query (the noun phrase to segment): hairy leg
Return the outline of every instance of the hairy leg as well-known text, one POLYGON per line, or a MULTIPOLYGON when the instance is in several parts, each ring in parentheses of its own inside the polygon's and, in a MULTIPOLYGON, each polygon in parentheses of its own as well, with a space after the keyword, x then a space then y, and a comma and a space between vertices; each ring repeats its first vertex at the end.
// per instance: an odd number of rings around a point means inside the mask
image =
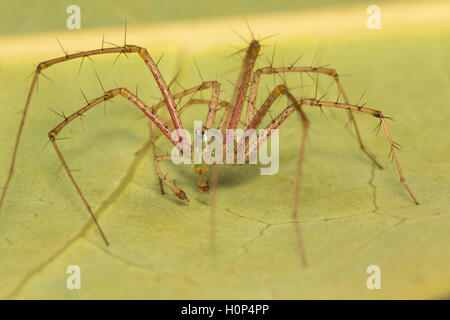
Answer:
POLYGON ((31 98, 42 70, 59 63, 80 58, 82 59, 96 55, 115 53, 123 54, 132 53, 138 53, 150 70, 164 98, 166 106, 170 114, 175 129, 182 128, 182 124, 173 98, 157 66, 152 59, 145 48, 133 45, 127 45, 126 43, 122 46, 118 46, 111 48, 104 48, 92 50, 71 54, 67 54, 64 56, 39 63, 34 73, 34 75, 26 100, 14 146, 10 167, 7 178, 4 185, 2 193, 0 197, 0 210, 1 208, 10 182, 13 176, 17 154, 25 122, 30 104, 31 98))
POLYGON ((79 195, 87 210, 93 220, 107 246, 110 245, 100 226, 89 204, 72 174, 56 142, 57 135, 62 131, 64 127, 77 118, 83 116, 85 113, 103 102, 111 99, 118 95, 121 95, 130 101, 144 113, 168 138, 170 141, 170 131, 167 124, 142 101, 128 90, 124 88, 118 88, 112 90, 106 91, 104 95, 94 100, 79 110, 64 119, 64 120, 48 133, 48 136, 71 182, 74 186, 78 195, 79 195))
MULTIPOLYGON (((302 109, 302 103, 296 99, 285 85, 280 85, 275 88, 266 99, 263 104, 254 116, 246 125, 245 130, 256 129, 261 123, 264 117, 274 103, 281 95, 285 95, 292 103, 292 105, 281 112, 270 124, 265 127, 266 133, 261 141, 262 142, 270 136, 274 129, 276 129, 293 113, 297 111, 301 118, 303 134, 300 142, 299 157, 297 167, 297 173, 295 183, 295 191, 293 201, 293 209, 292 218, 293 220, 298 243, 301 261, 304 266, 307 266, 307 261, 299 224, 298 223, 298 209, 302 172, 302 168, 304 157, 305 143, 307 138, 310 122, 306 115, 302 109)), ((259 147, 260 139, 259 139, 253 150, 246 146, 246 161, 248 161, 251 152, 253 152, 259 147)))
POLYGON ((389 144, 390 150, 395 160, 397 169, 401 182, 415 204, 419 206, 419 203, 415 197, 407 184, 401 168, 392 138, 385 121, 386 117, 382 113, 381 111, 373 109, 351 104, 343 103, 320 101, 316 99, 301 99, 301 103, 305 105, 311 106, 324 107, 329 107, 343 109, 349 111, 355 111, 365 113, 373 116, 380 119, 380 123, 383 127, 389 144))
MULTIPOLYGON (((277 68, 269 67, 261 68, 255 71, 253 75, 249 98, 246 117, 246 123, 248 124, 253 117, 256 111, 255 107, 257 94, 261 75, 265 75, 290 72, 305 73, 316 73, 328 75, 334 79, 340 94, 344 99, 345 103, 350 104, 349 100, 344 90, 336 70, 335 69, 319 67, 295 67, 281 67, 277 68)), ((354 127, 360 148, 375 164, 378 168, 382 169, 382 167, 372 154, 368 152, 363 143, 359 129, 353 114, 352 110, 348 110, 348 114, 354 127)))

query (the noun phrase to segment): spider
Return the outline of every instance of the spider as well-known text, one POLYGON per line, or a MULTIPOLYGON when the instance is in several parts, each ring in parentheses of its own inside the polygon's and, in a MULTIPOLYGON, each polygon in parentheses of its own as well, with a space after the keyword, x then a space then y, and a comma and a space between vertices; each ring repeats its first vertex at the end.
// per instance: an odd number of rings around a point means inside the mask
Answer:
MULTIPOLYGON (((225 108, 217 127, 222 133, 227 129, 237 129, 240 123, 243 111, 246 107, 244 130, 252 129, 256 130, 271 107, 279 97, 284 96, 292 103, 280 113, 264 128, 268 130, 268 136, 284 122, 292 113, 298 113, 302 124, 303 134, 301 138, 295 188, 293 215, 295 221, 297 216, 298 198, 305 145, 310 122, 304 111, 304 106, 316 108, 334 108, 346 110, 353 125, 360 148, 378 168, 383 168, 364 146, 353 112, 361 112, 379 119, 379 127, 383 127, 401 182, 415 204, 419 204, 405 181, 396 152, 396 145, 393 141, 385 121, 386 117, 381 111, 350 103, 341 83, 337 71, 331 68, 307 66, 303 67, 265 67, 254 70, 261 48, 260 41, 253 38, 246 49, 239 77, 235 86, 232 100, 228 102, 219 100, 221 84, 217 81, 205 81, 199 85, 175 94, 171 92, 157 66, 145 48, 136 45, 126 44, 126 32, 123 46, 105 47, 101 43, 103 48, 71 54, 63 50, 66 55, 39 63, 35 71, 26 101, 14 147, 9 171, 0 200, 0 209, 3 202, 14 171, 16 157, 31 98, 39 76, 43 70, 59 63, 79 58, 84 59, 95 55, 110 54, 125 54, 138 53, 150 71, 163 97, 160 103, 149 106, 136 95, 126 88, 117 88, 110 90, 105 90, 103 95, 90 101, 82 108, 68 116, 47 134, 67 175, 99 231, 106 245, 109 243, 80 187, 74 178, 56 142, 56 138, 66 125, 100 104, 119 96, 124 97, 143 112, 148 119, 150 130, 150 140, 138 152, 152 145, 154 169, 159 181, 161 193, 164 194, 164 184, 168 187, 179 200, 189 201, 186 194, 175 182, 168 180, 160 168, 160 162, 170 160, 171 156, 161 156, 157 154, 155 144, 157 138, 164 136, 176 147, 180 143, 190 143, 180 137, 171 140, 172 130, 183 129, 182 114, 190 105, 201 104, 208 107, 204 129, 210 129, 214 126, 218 109, 225 108), (335 102, 314 98, 296 98, 285 84, 276 86, 267 97, 258 110, 255 104, 261 77, 278 73, 304 73, 323 74, 333 78, 343 102, 335 102), (179 110, 175 102, 190 94, 211 89, 210 99, 191 99, 179 110), (157 112, 163 107, 167 108, 171 121, 165 121, 157 112), (156 126, 160 133, 157 137, 153 134, 152 126, 156 126)), ((210 190, 208 175, 210 165, 194 165, 194 172, 199 175, 198 187, 203 193, 210 190)), ((217 179, 217 165, 214 165, 212 180, 213 197, 217 179)))

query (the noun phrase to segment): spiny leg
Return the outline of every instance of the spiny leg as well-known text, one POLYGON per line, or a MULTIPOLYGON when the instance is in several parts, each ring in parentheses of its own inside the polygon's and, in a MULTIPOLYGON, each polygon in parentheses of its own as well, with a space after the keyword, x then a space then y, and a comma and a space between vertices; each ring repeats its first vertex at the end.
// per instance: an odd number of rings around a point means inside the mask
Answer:
MULTIPOLYGON (((232 111, 233 109, 233 105, 226 101, 219 101, 218 104, 221 108, 225 108, 225 111, 220 120, 218 124, 218 127, 221 132, 225 132, 228 116, 232 111)), ((210 100, 202 99, 191 99, 183 106, 183 110, 180 111, 180 114, 182 114, 187 110, 189 106, 194 105, 207 105, 211 103, 211 101, 210 100)))
MULTIPOLYGON (((183 107, 179 112, 180 116, 191 106, 197 104, 211 105, 211 100, 201 99, 192 99, 187 102, 187 103, 183 105, 183 107)), ((145 151, 148 147, 150 147, 152 143, 152 139, 150 139, 147 141, 134 153, 136 156, 140 154, 145 151)), ((232 105, 228 102, 224 101, 219 101, 218 104, 221 108, 226 108, 227 112, 228 111, 232 109, 232 105)), ((219 128, 222 128, 224 126, 226 119, 226 114, 224 114, 219 123, 219 128)), ((159 139, 162 135, 163 134, 156 134, 158 135, 154 135, 153 141, 155 141, 159 139)), ((173 126, 169 125, 169 128, 173 129, 173 126)), ((154 107, 158 105, 154 105, 153 107, 154 107)), ((160 103, 163 104, 163 102, 160 103)), ((151 124, 151 122, 148 123, 151 124)))
MULTIPOLYGON (((173 95, 174 100, 179 100, 188 95, 193 94, 197 92, 211 88, 212 90, 211 96, 210 100, 201 100, 208 105, 208 111, 205 126, 208 129, 213 127, 215 120, 218 104, 219 106, 220 83, 216 81, 206 81, 199 85, 183 91, 173 95)), ((161 102, 152 107, 155 113, 165 104, 161 102)), ((199 101, 191 99, 191 103, 189 103, 183 107, 183 109, 195 103, 194 101, 199 101)), ((180 116, 183 110, 178 110, 180 116)))
MULTIPOLYGON (((152 123, 151 120, 148 120, 149 135, 150 137, 149 141, 152 147, 152 151, 153 161, 155 169, 155 174, 156 172, 156 167, 157 159, 156 161, 157 156, 156 151, 156 144, 155 146, 156 139, 154 136, 152 127, 152 123)), ((164 195, 165 193, 162 179, 158 176, 158 178, 160 189, 161 194, 164 195)))
MULTIPOLYGON (((221 118, 219 122, 218 127, 224 137, 227 124, 229 120, 233 107, 229 102, 225 101, 218 101, 218 106, 225 109, 225 111, 221 118)), ((208 175, 209 171, 208 166, 203 163, 201 169, 201 175, 197 184, 202 192, 209 192, 210 189, 208 175)), ((218 169, 217 164, 214 164, 213 172, 212 177, 212 189, 213 191, 211 197, 211 207, 214 207, 215 201, 217 180, 218 176, 218 169)), ((191 105, 197 104, 210 105, 211 101, 203 99, 190 99, 183 107, 182 111, 180 111, 180 115, 187 110, 191 105)), ((211 241, 212 247, 214 242, 215 241, 211 241)), ((206 127, 206 129, 210 129, 210 127, 206 127)), ((216 227, 212 226, 212 230, 216 227)), ((212 235, 214 232, 212 231, 212 235)), ((213 218, 210 219, 214 220, 213 218)))
MULTIPOLYGON (((321 108, 326 107, 343 109, 349 111, 353 111, 365 113, 380 119, 380 123, 383 127, 390 147, 391 152, 395 160, 397 169, 401 182, 415 204, 419 206, 419 203, 415 197, 407 184, 400 165, 398 157, 396 152, 394 143, 391 136, 385 121, 386 117, 382 113, 381 111, 361 106, 344 103, 330 102, 326 101, 322 101, 315 99, 302 99, 297 101, 301 105, 315 106, 321 108)), ((288 116, 294 112, 296 108, 295 103, 287 108, 276 117, 273 121, 270 126, 273 128, 277 128, 288 116)))
POLYGON ((305 143, 307 138, 308 131, 309 125, 309 121, 304 113, 301 109, 301 103, 297 102, 292 106, 287 108, 280 113, 266 128, 266 130, 269 130, 269 136, 271 131, 272 130, 278 128, 286 119, 290 115, 296 110, 300 111, 300 113, 303 125, 303 133, 300 146, 299 152, 299 156, 297 166, 297 172, 296 176, 293 203, 293 209, 292 218, 297 238, 300 255, 303 266, 307 266, 307 260, 306 253, 303 242, 302 235, 298 219, 298 211, 300 190, 301 184, 302 170, 304 158, 305 143))
POLYGON ((123 54, 132 53, 138 53, 150 70, 162 93, 173 123, 175 128, 182 128, 181 120, 176 109, 176 105, 168 87, 163 78, 157 66, 152 59, 145 48, 133 45, 127 45, 125 42, 124 46, 118 46, 111 48, 104 48, 92 50, 70 54, 66 54, 62 57, 56 58, 39 63, 35 71, 26 100, 14 146, 10 167, 6 181, 4 185, 0 199, 0 210, 1 208, 14 172, 16 159, 19 146, 32 95, 36 86, 39 76, 43 70, 58 63, 80 58, 82 59, 96 55, 115 53, 123 54))
MULTIPOLYGON (((261 123, 264 117, 269 111, 275 102, 281 95, 285 95, 295 106, 297 101, 286 86, 287 85, 277 85, 262 104, 262 105, 253 117, 245 127, 244 131, 251 129, 256 130, 261 123)), ((269 134, 265 138, 269 137, 271 133, 270 130, 278 128, 281 123, 295 110, 294 106, 293 109, 287 108, 275 118, 272 121, 265 129, 269 130, 269 134)), ((301 103, 296 107, 300 113, 304 126, 309 126, 309 122, 306 116, 301 108, 301 103)), ((250 154, 250 150, 247 150, 246 155, 246 162, 248 159, 250 154)), ((259 139, 258 142, 255 146, 257 149, 259 146, 259 139)))
POLYGON ((146 105, 143 101, 128 90, 124 88, 118 88, 112 90, 106 91, 104 95, 90 102, 85 106, 64 119, 64 120, 48 133, 49 138, 69 178, 83 202, 97 227, 106 244, 109 245, 109 243, 100 227, 94 214, 89 204, 75 180, 56 143, 56 138, 63 128, 75 119, 84 115, 88 111, 94 107, 118 95, 121 95, 130 101, 149 117, 153 122, 168 138, 170 141, 170 135, 171 133, 167 125, 157 114, 153 113, 152 109, 146 105))
MULTIPOLYGON (((208 105, 208 112, 206 118, 205 128, 209 129, 213 127, 218 109, 218 106, 227 108, 219 123, 219 128, 224 128, 225 125, 228 118, 228 113, 232 108, 231 104, 225 101, 219 101, 220 85, 217 81, 205 81, 201 85, 185 90, 174 95, 174 99, 177 100, 205 89, 212 88, 212 92, 210 100, 204 99, 191 99, 186 103, 182 107, 179 111, 180 117, 191 106, 197 104, 208 105)), ((202 165, 201 177, 199 178, 198 185, 201 191, 208 192, 209 188, 207 177, 208 172, 205 165, 202 165)), ((164 104, 161 102, 152 107, 156 113, 164 104)), ((146 145, 149 147, 151 139, 146 145)))
MULTIPOLYGON (((228 123, 228 129, 235 129, 238 127, 246 99, 247 93, 249 86, 254 66, 258 57, 260 50, 260 45, 258 41, 252 40, 249 46, 246 50, 246 54, 243 61, 240 74, 236 84, 232 102, 233 107, 232 112, 228 114, 228 118, 226 122, 228 123)), ((225 140, 228 141, 228 136, 225 140)))
POLYGON ((419 203, 414 196, 408 185, 406 183, 399 161, 391 136, 383 116, 381 113, 379 117, 382 124, 388 140, 390 145, 391 151, 395 160, 401 182, 413 200, 416 205, 419 205, 419 203))
MULTIPOLYGON (((174 100, 179 100, 188 95, 193 94, 200 91, 212 88, 211 100, 202 100, 201 104, 208 104, 209 109, 208 110, 207 120, 205 126, 210 129, 214 123, 218 104, 219 105, 223 105, 223 102, 219 102, 220 87, 220 83, 216 81, 207 81, 199 85, 189 89, 183 91, 173 95, 174 100)), ((135 156, 141 153, 149 147, 152 142, 150 138, 144 145, 135 152, 135 156)), ((190 105, 195 104, 194 100, 201 101, 197 99, 191 99, 188 103, 184 105, 182 109, 178 110, 179 117, 190 105)), ((166 105, 164 100, 152 106, 152 110, 156 113, 163 107, 166 105)), ((156 136, 155 140, 160 137, 156 136)), ((150 121, 148 125, 151 125, 150 121)), ((171 127, 173 130, 174 126, 171 127)))
POLYGON ((155 173, 158 179, 161 194, 163 195, 165 194, 164 187, 163 183, 167 184, 169 188, 173 191, 174 195, 179 199, 189 201, 184 191, 179 188, 175 183, 170 181, 166 177, 162 172, 158 163, 165 160, 171 160, 171 156, 158 156, 156 149, 156 140, 162 135, 155 136, 153 132, 153 123, 149 118, 149 123, 148 125, 150 138, 148 144, 149 145, 145 145, 139 150, 135 154, 139 153, 145 150, 148 146, 152 146, 153 167, 154 166, 155 173))
POLYGON ((160 168, 159 162, 172 160, 171 156, 157 156, 155 157, 154 158, 154 169, 156 174, 162 182, 166 184, 172 191, 177 198, 181 200, 185 200, 189 203, 189 200, 184 191, 179 188, 173 180, 173 182, 167 179, 166 175, 163 174, 160 168))
MULTIPOLYGON (((235 89, 232 100, 231 107, 226 109, 221 121, 220 120, 219 129, 224 137, 224 147, 227 143, 229 137, 225 135, 226 131, 226 128, 232 129, 236 129, 239 123, 241 114, 243 110, 249 86, 249 83, 254 66, 260 50, 260 45, 258 41, 253 39, 246 50, 246 54, 243 60, 241 70, 235 89)), ((211 211, 210 220, 211 226, 210 241, 211 247, 215 248, 215 208, 218 180, 218 168, 217 164, 214 164, 212 179, 212 187, 213 185, 212 194, 210 200, 211 211)))
MULTIPOLYGON (((253 75, 249 98, 248 108, 247 106, 246 124, 252 118, 255 112, 256 97, 261 74, 273 74, 286 72, 311 73, 321 73, 333 77, 340 93, 343 96, 345 103, 350 104, 349 100, 344 90, 338 75, 335 69, 320 67, 292 67, 281 67, 277 68, 269 67, 261 68, 255 71, 253 75)), ((356 135, 361 149, 375 164, 378 168, 382 169, 382 167, 372 154, 368 152, 363 143, 359 129, 351 109, 348 112, 351 121, 355 129, 356 135)))
POLYGON ((95 216, 89 204, 73 176, 65 160, 64 159, 60 150, 56 143, 55 138, 54 136, 49 135, 50 140, 57 154, 60 161, 66 172, 70 180, 74 186, 77 192, 94 222, 98 230, 106 245, 109 246, 109 242, 106 237, 95 216))
MULTIPOLYGON (((234 107, 229 102, 223 101, 219 101, 218 104, 221 108, 225 108, 225 111, 221 118, 219 122, 218 127, 224 137, 225 133, 226 127, 234 107)), ((198 182, 198 186, 202 192, 209 192, 210 188, 208 175, 209 171, 209 167, 204 163, 202 163, 201 171, 201 175, 198 182)), ((217 164, 214 164, 212 176, 213 186, 213 190, 211 198, 211 207, 215 202, 215 187, 217 184, 218 173, 218 169, 217 164)), ((209 104, 210 102, 209 100, 201 99, 190 99, 183 107, 183 112, 185 112, 188 107, 195 104, 209 104)), ((210 129, 208 126, 206 129, 210 129)))
MULTIPOLYGON (((191 106, 195 104, 203 104, 208 106, 208 112, 206 118, 205 128, 209 129, 213 127, 215 120, 218 106, 225 107, 229 107, 228 102, 219 101, 220 89, 220 83, 216 81, 206 81, 199 85, 173 95, 175 100, 181 100, 183 97, 211 88, 212 91, 210 100, 202 99, 191 99, 178 111, 180 116, 191 106)), ((203 191, 208 191, 209 189, 206 179, 207 171, 206 166, 202 166, 202 172, 198 184, 199 188, 203 191)), ((137 154, 141 152, 151 145, 152 145, 154 160, 156 156, 156 149, 155 142, 158 137, 150 136, 150 140, 135 153, 137 154)), ((161 102, 152 106, 152 110, 156 113, 160 108, 164 106, 164 102, 161 102)), ((159 166, 158 162, 154 162, 155 169, 160 167, 159 166)), ((164 194, 163 187, 160 179, 161 192, 164 194)), ((221 123, 223 122, 224 117, 222 117, 221 123)), ((149 120, 149 126, 151 126, 151 122, 149 120)), ((148 129, 152 132, 151 128, 148 129)))
MULTIPOLYGON (((246 124, 245 130, 252 129, 256 129, 260 124, 264 117, 278 97, 283 94, 294 104, 282 111, 277 117, 273 119, 271 123, 265 127, 267 133, 264 137, 265 140, 270 136, 273 130, 278 128, 294 111, 298 111, 302 122, 302 128, 303 132, 300 145, 296 179, 295 184, 295 191, 293 201, 293 212, 292 216, 297 237, 301 260, 303 265, 307 265, 306 253, 304 247, 299 224, 298 221, 298 211, 300 188, 301 184, 302 168, 304 157, 305 143, 307 138, 308 130, 310 123, 306 115, 302 109, 301 101, 297 101, 285 85, 279 85, 272 91, 254 117, 249 122, 247 126, 246 124)), ((254 150, 249 150, 246 155, 246 160, 248 160, 249 154, 254 150)), ((256 146, 259 147, 260 138, 256 146)))
MULTIPOLYGON (((196 104, 203 105, 211 105, 211 100, 201 99, 192 99, 185 103, 179 113, 181 117, 185 111, 186 112, 189 107, 196 104)), ((202 192, 208 192, 210 188, 207 177, 208 172, 202 166, 202 174, 198 181, 198 185, 202 192)), ((229 102, 223 101, 219 101, 218 104, 221 108, 227 108, 219 123, 219 128, 224 128, 226 124, 227 114, 232 110, 232 106, 229 102)), ((162 134, 155 135, 153 134, 150 138, 139 150, 135 152, 135 156, 141 153, 151 146, 155 151, 156 147, 152 145, 162 136, 162 134)), ((153 106, 153 110, 158 110, 164 103, 160 103, 153 106)), ((161 188, 161 193, 164 194, 163 184, 160 184, 161 188)), ((152 123, 149 119, 149 130, 151 130, 152 123)), ((154 151, 153 152, 153 156, 158 157, 154 151)), ((173 97, 179 98, 178 94, 173 97)), ((160 180, 159 174, 158 176, 158 180, 160 180)))
POLYGON ((322 101, 315 99, 302 99, 298 101, 304 105, 321 107, 329 107, 343 109, 349 111, 356 111, 368 114, 380 119, 381 125, 383 126, 386 136, 388 140, 391 152, 395 160, 397 169, 401 182, 407 191, 413 201, 417 206, 420 203, 418 202, 407 184, 400 165, 393 141, 385 121, 386 117, 382 113, 381 111, 352 104, 332 102, 322 101))
MULTIPOLYGON (((218 126, 219 130, 223 133, 221 134, 224 135, 226 127, 227 122, 232 111, 233 107, 229 102, 223 101, 219 101, 218 104, 221 108, 225 108, 225 111, 220 120, 218 126)), ((210 188, 208 175, 209 171, 209 167, 204 163, 202 163, 200 175, 201 175, 197 184, 202 192, 209 192, 210 188)), ((196 104, 209 104, 210 102, 209 100, 201 99, 190 99, 183 107, 183 112, 185 112, 189 106, 196 104)), ((214 187, 214 182, 217 183, 218 169, 217 165, 214 165, 212 177, 213 183, 214 187)), ((212 193, 211 199, 211 203, 214 203, 215 199, 215 192, 212 193)), ((210 129, 210 127, 206 127, 206 129, 210 129)))
POLYGON ((156 140, 158 139, 154 135, 152 127, 152 123, 149 119, 149 126, 148 124, 149 130, 150 138, 149 142, 152 147, 152 153, 154 170, 159 182, 161 194, 163 195, 165 194, 164 187, 163 183, 167 184, 170 189, 171 189, 176 197, 181 200, 185 200, 189 202, 189 200, 186 195, 185 192, 178 187, 175 182, 176 181, 172 182, 165 177, 167 176, 163 174, 160 167, 159 162, 169 160, 171 160, 171 156, 158 156, 157 153, 156 140))

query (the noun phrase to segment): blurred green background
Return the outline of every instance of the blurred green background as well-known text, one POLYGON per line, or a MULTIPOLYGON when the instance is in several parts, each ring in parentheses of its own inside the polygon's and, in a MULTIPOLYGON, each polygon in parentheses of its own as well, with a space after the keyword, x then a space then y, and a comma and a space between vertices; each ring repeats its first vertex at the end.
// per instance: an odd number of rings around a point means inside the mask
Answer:
MULTIPOLYGON (((41 32, 57 30, 64 28, 66 17, 66 8, 70 5, 75 4, 89 10, 83 10, 83 17, 84 27, 102 27, 122 25, 126 16, 130 24, 151 24, 170 21, 235 16, 242 16, 259 13, 270 13, 284 11, 293 11, 330 6, 339 6, 359 3, 367 6, 372 3, 370 1, 352 0, 342 0, 338 2, 331 0, 320 1, 308 0, 269 0, 261 1, 255 0, 241 1, 237 0, 223 1, 216 1, 198 0, 184 1, 130 0, 126 1, 114 0, 110 1, 102 0, 97 1, 81 0, 76 2, 64 0, 60 1, 50 0, 43 0, 30 2, 25 0, 13 1, 2 0, 2 22, 0 26, 0 33, 6 34, 11 33, 18 33, 41 32)), ((385 3, 381 0, 376 3, 385 3)))
MULTIPOLYGON (((138 56, 122 57, 104 56, 85 61, 79 73, 80 61, 58 64, 44 72, 53 82, 41 77, 32 101, 15 172, 0 218, 0 298, 61 299, 119 298, 176 299, 214 298, 233 299, 368 298, 448 298, 450 278, 448 192, 450 149, 448 130, 450 27, 446 16, 448 1, 377 1, 382 13, 382 29, 369 31, 366 27, 368 1, 163 1, 80 1, 82 30, 65 30, 66 8, 72 1, 2 2, 0 72, 2 116, 0 120, 0 183, 6 178, 11 152, 33 69, 39 62, 63 54, 54 36, 71 52, 100 47, 103 32, 106 40, 120 44, 123 39, 123 19, 128 18, 128 42, 146 47, 155 60, 164 52, 160 68, 168 83, 181 68, 175 92, 202 82, 194 64, 196 60, 204 79, 218 79, 222 85, 221 99, 230 99, 241 61, 234 53, 246 45, 233 30, 250 39, 244 16, 258 37, 277 35, 264 41, 258 67, 266 66, 277 46, 273 65, 286 66, 302 55, 298 65, 327 65, 337 69, 352 103, 356 103, 367 89, 361 102, 397 120, 388 123, 394 139, 403 146, 399 155, 407 180, 422 205, 415 207, 399 183, 395 168, 387 158, 389 151, 383 131, 375 135, 376 119, 357 114, 365 145, 386 168, 378 171, 361 152, 344 111, 327 110, 324 118, 319 110, 304 107, 312 123, 307 145, 299 208, 300 222, 309 265, 301 267, 291 215, 293 191, 301 127, 295 114, 280 129, 280 170, 277 175, 262 177, 257 166, 229 167, 221 169, 218 189, 216 249, 209 249, 210 215, 209 196, 199 193, 192 168, 163 164, 162 168, 191 198, 189 206, 176 200, 172 194, 160 195, 149 152, 137 157, 132 154, 147 140, 147 126, 139 111, 119 96, 113 103, 91 110, 81 122, 76 120, 61 133, 60 147, 112 244, 105 247, 50 145, 45 148, 48 132, 61 121, 50 109, 70 115, 85 104, 80 87, 89 99, 103 95, 93 70, 98 72, 106 89, 125 86, 151 105, 161 97, 152 77, 138 56), (67 265, 79 265, 82 273, 82 290, 66 290, 67 265), (375 263, 382 270, 382 290, 368 290, 366 268, 375 263)), ((265 77, 257 101, 261 101, 274 86, 285 81, 297 96, 314 97, 315 85, 311 77, 265 77)), ((191 129, 193 120, 205 119, 205 107, 196 106, 183 117, 184 124, 191 129)), ((324 94, 332 79, 319 77, 319 95, 324 94)), ((325 98, 335 102, 338 93, 332 85, 325 98)), ((274 116, 287 105, 282 98, 273 109, 274 116)), ((160 152, 170 151, 169 145, 160 140, 160 152)))

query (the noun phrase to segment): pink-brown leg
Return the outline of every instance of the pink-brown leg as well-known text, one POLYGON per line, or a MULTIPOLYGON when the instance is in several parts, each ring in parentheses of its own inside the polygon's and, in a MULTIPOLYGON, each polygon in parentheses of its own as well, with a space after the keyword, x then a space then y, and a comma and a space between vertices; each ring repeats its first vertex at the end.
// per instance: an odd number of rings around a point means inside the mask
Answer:
MULTIPOLYGON (((285 85, 278 85, 271 93, 258 111, 248 123, 245 128, 245 130, 257 128, 273 104, 280 95, 284 95, 294 104, 283 111, 265 128, 268 132, 265 138, 267 139, 271 134, 273 130, 278 128, 294 111, 298 111, 302 122, 302 126, 303 134, 301 140, 299 152, 299 157, 297 167, 297 172, 295 184, 295 189, 293 201, 293 208, 292 219, 294 222, 294 226, 297 237, 301 261, 305 267, 307 264, 307 260, 302 238, 300 227, 298 221, 298 213, 299 197, 301 184, 302 168, 304 157, 305 144, 307 137, 309 125, 310 123, 302 108, 301 102, 297 101, 285 85)), ((249 154, 254 150, 247 150, 246 156, 246 160, 248 160, 249 154)), ((259 138, 256 147, 259 147, 259 138)))
POLYGON ((16 159, 20 142, 32 95, 36 86, 39 76, 43 70, 59 63, 80 58, 84 59, 84 58, 98 55, 116 53, 122 54, 133 53, 138 53, 149 68, 164 98, 166 106, 170 114, 175 129, 182 128, 181 120, 176 109, 176 105, 167 85, 164 80, 157 66, 152 59, 145 48, 133 45, 124 44, 124 46, 118 46, 111 48, 104 48, 92 50, 71 54, 67 54, 62 57, 56 58, 39 63, 35 71, 33 79, 26 100, 14 146, 10 167, 7 178, 4 185, 2 193, 0 197, 0 210, 3 203, 11 180, 14 172, 16 159))
MULTIPOLYGON (((309 66, 310 67, 282 67, 276 68, 270 67, 260 68, 254 72, 251 85, 246 117, 247 124, 256 112, 255 105, 261 75, 265 75, 290 72, 305 73, 318 73, 327 75, 331 77, 335 80, 337 87, 345 102, 348 104, 349 100, 344 90, 338 75, 335 69, 309 66)), ((378 168, 382 169, 382 167, 375 157, 368 152, 362 140, 358 125, 351 110, 347 111, 354 127, 358 142, 361 149, 373 162, 378 168)))
MULTIPOLYGON (((106 245, 110 245, 96 218, 89 204, 73 176, 63 156, 56 143, 56 138, 63 128, 75 119, 82 116, 89 110, 105 101, 109 100, 118 95, 121 95, 130 101, 144 113, 163 133, 170 141, 170 131, 168 125, 156 114, 143 101, 128 90, 124 88, 120 88, 106 91, 104 95, 96 99, 89 103, 84 107, 67 117, 58 125, 47 134, 70 180, 74 186, 77 192, 98 229, 106 245)), ((180 192, 179 199, 182 195, 180 192)))
POLYGON ((365 113, 373 116, 380 119, 380 121, 384 129, 386 136, 388 140, 391 151, 395 160, 397 169, 401 182, 415 204, 419 206, 419 203, 411 191, 407 184, 400 165, 393 141, 385 121, 386 117, 382 113, 381 111, 361 106, 344 103, 331 102, 325 101, 320 101, 316 99, 300 99, 301 103, 304 105, 314 106, 322 108, 327 107, 343 109, 349 111, 355 111, 365 113))

